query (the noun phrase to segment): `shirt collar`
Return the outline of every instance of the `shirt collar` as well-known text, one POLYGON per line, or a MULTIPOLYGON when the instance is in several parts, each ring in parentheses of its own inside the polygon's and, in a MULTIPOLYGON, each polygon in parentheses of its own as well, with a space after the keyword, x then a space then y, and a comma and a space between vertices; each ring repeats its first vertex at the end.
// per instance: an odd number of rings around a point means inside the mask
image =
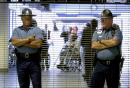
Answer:
POLYGON ((107 32, 111 30, 113 28, 111 27, 109 29, 105 29, 105 28, 101 30, 107 32))
MULTIPOLYGON (((22 30, 24 30, 26 29, 22 26, 18 27, 22 30)), ((35 27, 32 26, 28 28, 30 29, 29 30, 35 27)))

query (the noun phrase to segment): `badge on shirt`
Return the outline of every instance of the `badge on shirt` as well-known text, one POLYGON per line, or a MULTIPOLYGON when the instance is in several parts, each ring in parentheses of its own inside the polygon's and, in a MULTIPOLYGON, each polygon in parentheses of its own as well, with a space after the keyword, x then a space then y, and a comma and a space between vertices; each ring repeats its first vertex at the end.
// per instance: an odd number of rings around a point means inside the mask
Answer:
POLYGON ((102 30, 100 28, 98 31, 97 29, 98 38, 101 39, 102 39, 102 35, 100 34, 102 34, 102 30))
POLYGON ((100 30, 97 30, 97 34, 99 35, 102 34, 102 30, 98 29, 100 30))

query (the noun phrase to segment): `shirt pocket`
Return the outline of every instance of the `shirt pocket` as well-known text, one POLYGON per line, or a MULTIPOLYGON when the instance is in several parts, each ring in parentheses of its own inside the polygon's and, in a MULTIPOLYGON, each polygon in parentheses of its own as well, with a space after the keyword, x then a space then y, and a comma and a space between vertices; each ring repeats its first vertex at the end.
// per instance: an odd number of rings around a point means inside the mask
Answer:
POLYGON ((26 38, 27 37, 27 33, 23 30, 21 30, 18 32, 19 38, 26 38))
POLYGON ((35 36, 36 34, 36 30, 35 32, 32 28, 28 33, 28 36, 35 36))

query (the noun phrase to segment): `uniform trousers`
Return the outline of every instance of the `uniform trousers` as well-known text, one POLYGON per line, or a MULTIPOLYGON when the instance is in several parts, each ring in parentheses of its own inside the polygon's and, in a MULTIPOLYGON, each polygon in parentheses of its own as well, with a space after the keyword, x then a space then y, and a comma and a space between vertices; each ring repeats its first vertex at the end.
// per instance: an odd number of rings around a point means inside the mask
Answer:
POLYGON ((29 88, 30 84, 30 78, 32 81, 33 88, 41 88, 41 72, 40 61, 40 57, 39 53, 29 55, 29 58, 25 58, 23 54, 19 53, 15 54, 17 55, 17 71, 18 79, 20 87, 21 88, 29 88))
POLYGON ((119 66, 120 68, 119 63, 119 57, 117 56, 116 58, 108 63, 106 63, 106 61, 97 60, 94 71, 92 76, 91 87, 92 88, 104 88, 104 85, 106 79, 107 87, 110 88, 118 88, 119 84, 120 75, 120 71, 119 66))

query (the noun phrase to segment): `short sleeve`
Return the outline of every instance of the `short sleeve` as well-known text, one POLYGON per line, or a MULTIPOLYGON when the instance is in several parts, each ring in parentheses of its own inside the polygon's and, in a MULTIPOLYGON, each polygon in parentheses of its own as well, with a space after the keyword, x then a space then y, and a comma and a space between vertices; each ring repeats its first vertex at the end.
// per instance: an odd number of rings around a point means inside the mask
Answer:
POLYGON ((98 39, 97 35, 97 31, 96 30, 93 34, 92 39, 92 41, 97 41, 98 39))
POLYGON ((18 33, 18 29, 16 27, 13 31, 12 36, 11 38, 15 37, 18 38, 19 37, 18 33))
POLYGON ((122 31, 118 30, 115 30, 115 33, 114 38, 118 39, 121 43, 123 38, 122 31))
POLYGON ((37 32, 36 30, 35 38, 38 39, 39 39, 43 40, 44 38, 43 37, 44 35, 41 29, 40 28, 36 28, 37 32))

